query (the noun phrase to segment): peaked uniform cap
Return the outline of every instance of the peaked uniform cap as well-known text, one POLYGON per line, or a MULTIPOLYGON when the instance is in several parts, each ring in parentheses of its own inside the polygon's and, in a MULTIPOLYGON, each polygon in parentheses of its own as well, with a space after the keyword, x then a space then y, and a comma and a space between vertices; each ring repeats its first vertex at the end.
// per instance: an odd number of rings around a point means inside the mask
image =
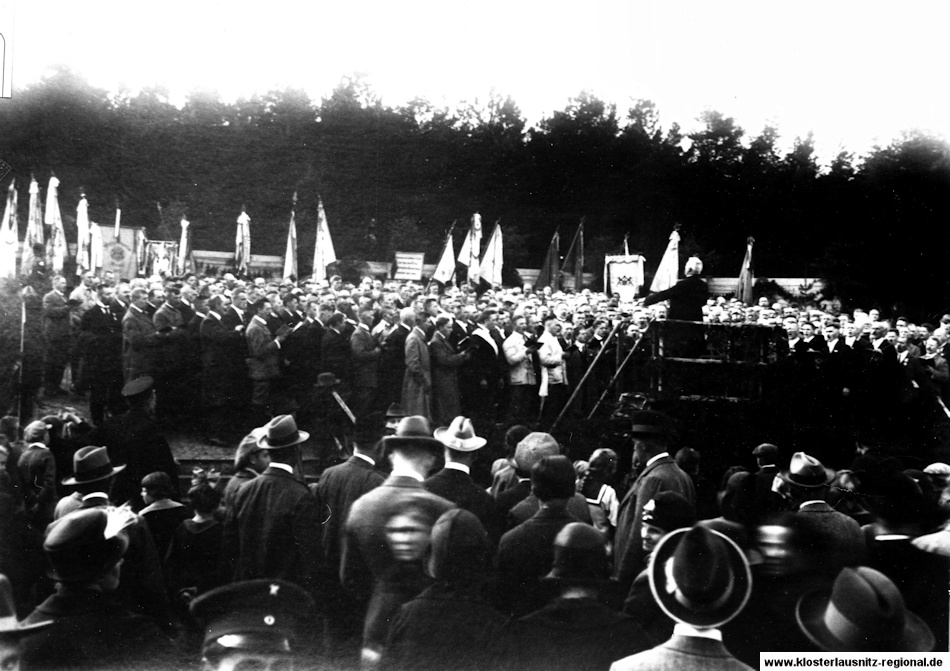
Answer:
POLYGON ((485 438, 476 436, 472 422, 468 417, 457 416, 449 426, 436 429, 433 436, 446 446, 453 450, 464 452, 474 451, 484 446, 487 442, 485 438))

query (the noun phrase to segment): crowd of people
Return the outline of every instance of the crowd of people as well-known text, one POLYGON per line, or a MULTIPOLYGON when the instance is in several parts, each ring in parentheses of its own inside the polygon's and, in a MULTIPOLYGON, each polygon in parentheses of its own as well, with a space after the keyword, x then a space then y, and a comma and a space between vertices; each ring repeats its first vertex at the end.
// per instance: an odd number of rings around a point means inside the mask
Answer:
POLYGON ((85 277, 72 291, 56 276, 51 291, 24 296, 41 355, 20 391, 40 403, 64 394, 89 393, 91 418, 33 408, 2 418, 0 445, 0 597, 9 620, 0 620, 0 652, 28 668, 185 668, 268 668, 295 663, 302 668, 423 669, 640 669, 684 664, 709 668, 757 668, 762 651, 947 651, 950 560, 950 466, 862 446, 835 470, 826 466, 828 446, 800 452, 772 444, 736 446, 745 456, 722 475, 701 472, 699 451, 677 446, 676 420, 651 408, 635 411, 625 432, 633 457, 605 448, 572 451, 547 430, 575 394, 570 411, 586 417, 615 371, 617 349, 634 347, 654 320, 671 318, 784 327, 788 337, 776 363, 805 410, 875 417, 875 426, 946 412, 948 316, 935 326, 875 314, 778 300, 750 306, 704 294, 700 264, 692 262, 681 285, 631 304, 597 292, 426 290, 413 284, 267 281, 188 275, 173 281, 85 277), (187 491, 163 430, 188 418, 216 445, 237 446, 231 476, 197 470, 187 491), (306 477, 300 450, 313 445, 319 458, 319 477, 306 477))

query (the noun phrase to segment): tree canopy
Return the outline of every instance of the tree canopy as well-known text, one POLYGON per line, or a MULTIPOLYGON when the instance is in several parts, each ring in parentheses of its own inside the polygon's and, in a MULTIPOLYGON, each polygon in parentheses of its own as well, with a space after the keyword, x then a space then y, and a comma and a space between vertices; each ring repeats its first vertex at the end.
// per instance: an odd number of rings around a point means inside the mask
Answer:
MULTIPOLYGON (((69 215, 84 190, 93 221, 108 223, 119 205, 126 225, 144 226, 152 239, 175 239, 182 214, 190 219, 196 248, 230 250, 242 204, 251 216, 254 253, 282 254, 293 192, 299 193, 296 215, 302 273, 309 273, 319 195, 325 206, 338 255, 344 258, 382 260, 396 250, 424 251, 434 263, 450 222, 457 220, 457 246, 473 211, 479 211, 487 227, 499 220, 507 230, 506 265, 537 267, 554 230, 573 231, 584 216, 588 239, 597 240, 598 254, 587 254, 588 271, 600 271, 603 253, 619 250, 625 233, 651 265, 658 263, 672 226, 678 224, 696 249, 708 253, 707 274, 737 276, 748 235, 756 237, 755 266, 758 276, 824 276, 846 300, 934 307, 948 290, 946 275, 929 270, 940 258, 950 213, 950 146, 913 131, 886 147, 875 147, 860 165, 843 150, 825 171, 818 169, 812 136, 797 138, 785 156, 777 149, 781 129, 767 126, 754 136, 720 111, 704 112, 699 129, 685 137, 676 123, 662 123, 654 102, 634 99, 624 111, 583 91, 534 127, 528 126, 515 100, 498 93, 449 111, 420 98, 400 107, 386 106, 359 76, 345 78, 329 96, 316 102, 299 89, 284 89, 225 104, 215 90, 193 91, 179 110, 161 88, 109 94, 62 68, 8 100, 0 120, 0 157, 14 169, 9 176, 24 190, 32 173, 43 183, 53 172, 61 181, 61 208, 69 215)), ((27 199, 21 196, 21 227, 25 224, 27 199)))

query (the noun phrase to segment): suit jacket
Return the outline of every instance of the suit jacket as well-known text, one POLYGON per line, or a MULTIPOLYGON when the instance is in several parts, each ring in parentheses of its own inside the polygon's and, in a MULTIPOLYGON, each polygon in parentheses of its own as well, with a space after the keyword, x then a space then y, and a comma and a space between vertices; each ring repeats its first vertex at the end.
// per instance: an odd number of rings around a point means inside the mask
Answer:
POLYGON ((568 524, 579 521, 562 509, 542 508, 531 518, 503 535, 500 542, 498 554, 499 598, 509 613, 520 617, 541 607, 551 595, 549 588, 539 580, 551 570, 554 554, 554 541, 559 531, 568 524))
POLYGON ((497 545, 503 530, 503 517, 494 499, 487 491, 475 484, 470 475, 454 468, 445 468, 428 478, 424 484, 427 490, 441 497, 474 514, 482 524, 488 534, 493 546, 497 545))
POLYGON ((156 331, 153 323, 146 313, 132 306, 122 319, 123 349, 123 360, 126 380, 129 380, 149 374, 153 371, 156 345, 156 331))
POLYGON ((331 328, 327 328, 323 336, 321 347, 322 372, 330 372, 336 375, 341 381, 349 382, 351 369, 351 353, 349 341, 340 333, 331 328))
POLYGON ((43 308, 44 326, 47 343, 67 341, 71 338, 70 311, 65 295, 53 290, 43 296, 43 308))
POLYGON ((85 367, 84 374, 90 379, 100 377, 113 377, 121 374, 122 366, 122 325, 108 307, 103 307, 97 304, 84 313, 81 322, 81 329, 89 342, 85 350, 85 367))
POLYGON ((109 594, 91 590, 68 587, 52 594, 23 621, 28 624, 50 621, 54 624, 23 638, 20 643, 20 652, 25 668, 108 668, 119 669, 181 668, 188 663, 178 655, 171 640, 162 633, 151 619, 131 611, 109 594))
POLYGON ((497 668, 508 668, 529 671, 601 671, 617 660, 653 647, 656 643, 636 622, 592 598, 565 599, 556 598, 540 609, 507 624, 501 633, 497 668))
POLYGON ((692 636, 675 635, 666 642, 654 648, 614 662, 609 671, 751 671, 752 668, 734 658, 720 641, 692 636))
POLYGON ((368 330, 360 326, 354 330, 350 338, 350 345, 352 360, 352 380, 355 387, 366 389, 374 389, 378 387, 378 368, 381 351, 377 346, 376 341, 368 330))
POLYGON ((322 524, 322 546, 328 572, 333 571, 335 576, 339 576, 344 526, 353 503, 365 494, 379 486, 385 481, 384 475, 363 458, 352 456, 344 463, 328 468, 322 473, 316 488, 322 524))
POLYGON ((643 305, 648 306, 665 300, 669 300, 668 318, 672 320, 703 321, 702 307, 706 304, 709 294, 708 286, 704 280, 697 275, 693 275, 677 282, 674 286, 666 290, 652 294, 645 299, 643 305))
POLYGON ((187 334, 185 327, 187 323, 180 309, 167 302, 158 308, 152 319, 155 329, 155 337, 160 354, 157 372, 174 375, 187 367, 187 351, 188 347, 187 334))
POLYGON ((247 375, 246 362, 241 352, 245 337, 242 333, 229 327, 213 313, 209 313, 202 321, 199 330, 202 356, 201 373, 201 391, 204 404, 211 407, 220 407, 232 402, 247 375))
POLYGON ((653 462, 643 470, 623 499, 620 506, 614 546, 615 574, 621 582, 624 589, 628 589, 636 575, 643 567, 641 537, 643 507, 661 491, 672 490, 682 495, 695 505, 696 501, 695 489, 691 479, 668 455, 653 462))
POLYGON ((464 354, 458 354, 442 334, 437 332, 432 338, 429 344, 432 367, 432 382, 433 422, 446 426, 457 416, 462 414, 461 410, 458 379, 459 366, 464 362, 464 354))
POLYGON ((269 579, 282 579, 295 583, 309 592, 314 592, 321 555, 320 540, 320 518, 316 502, 307 487, 285 470, 272 466, 240 488, 236 495, 234 507, 226 515, 222 544, 222 557, 233 566, 232 576, 235 581, 264 578, 269 579))
POLYGON ((280 345, 271 334, 267 326, 256 320, 252 320, 245 332, 248 349, 248 357, 247 362, 250 379, 259 381, 277 379, 280 374, 279 357, 280 345))
MULTIPOLYGON (((507 528, 513 528, 535 515, 540 509, 540 501, 532 492, 529 495, 512 507, 508 514, 507 528)), ((587 524, 593 525, 590 509, 586 499, 581 493, 575 493, 567 502, 567 512, 578 520, 587 524)))
POLYGON ((405 350, 405 356, 406 368, 403 380, 402 401, 403 409, 407 415, 420 415, 428 417, 431 415, 431 389, 432 385, 429 349, 424 334, 420 328, 415 327, 406 339, 405 350))

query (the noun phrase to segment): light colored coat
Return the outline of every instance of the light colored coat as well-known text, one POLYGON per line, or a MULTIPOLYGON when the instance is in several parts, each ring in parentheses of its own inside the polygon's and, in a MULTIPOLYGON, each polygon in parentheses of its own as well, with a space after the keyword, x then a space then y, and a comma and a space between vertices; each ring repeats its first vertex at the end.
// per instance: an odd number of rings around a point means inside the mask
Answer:
POLYGON ((509 381, 511 385, 525 385, 532 386, 536 384, 536 378, 532 358, 527 349, 525 336, 520 333, 514 332, 504 340, 503 349, 509 368, 509 381))
POLYGON ((427 417, 431 417, 431 376, 430 355, 424 332, 416 325, 407 337, 405 345, 405 356, 406 368, 404 377, 401 401, 403 408, 407 415, 421 415, 427 417))

